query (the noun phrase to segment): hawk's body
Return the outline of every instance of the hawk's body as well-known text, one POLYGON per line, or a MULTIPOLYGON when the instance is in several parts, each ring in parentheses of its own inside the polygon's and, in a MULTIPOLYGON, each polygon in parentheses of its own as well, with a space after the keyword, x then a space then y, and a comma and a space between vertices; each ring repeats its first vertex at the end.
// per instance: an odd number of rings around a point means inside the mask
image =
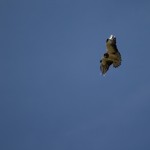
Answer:
POLYGON ((115 36, 111 35, 109 39, 106 40, 106 48, 107 48, 106 52, 100 62, 101 63, 100 65, 100 69, 103 75, 107 72, 111 64, 112 66, 112 63, 114 68, 115 66, 115 68, 121 65, 121 60, 122 62, 121 57, 121 55, 117 48, 116 41, 116 40, 115 36))

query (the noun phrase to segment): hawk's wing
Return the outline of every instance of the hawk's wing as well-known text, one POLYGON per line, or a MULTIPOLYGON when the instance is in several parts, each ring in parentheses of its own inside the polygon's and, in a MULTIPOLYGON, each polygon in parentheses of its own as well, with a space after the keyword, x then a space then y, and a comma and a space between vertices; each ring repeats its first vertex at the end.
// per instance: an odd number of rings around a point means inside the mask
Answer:
POLYGON ((100 61, 101 65, 100 63, 100 69, 102 73, 103 76, 108 70, 109 68, 109 66, 114 62, 112 61, 107 58, 103 57, 100 61))

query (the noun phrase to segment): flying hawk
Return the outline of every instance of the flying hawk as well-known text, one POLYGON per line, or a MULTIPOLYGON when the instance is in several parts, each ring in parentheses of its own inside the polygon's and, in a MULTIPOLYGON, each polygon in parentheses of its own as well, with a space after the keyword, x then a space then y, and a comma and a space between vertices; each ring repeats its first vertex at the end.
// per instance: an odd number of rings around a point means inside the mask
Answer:
POLYGON ((118 51, 116 43, 116 37, 112 35, 106 40, 106 53, 105 53, 100 61, 100 69, 102 73, 103 76, 108 70, 111 65, 114 65, 112 66, 116 68, 119 67, 121 65, 121 61, 122 61, 120 52, 118 51))

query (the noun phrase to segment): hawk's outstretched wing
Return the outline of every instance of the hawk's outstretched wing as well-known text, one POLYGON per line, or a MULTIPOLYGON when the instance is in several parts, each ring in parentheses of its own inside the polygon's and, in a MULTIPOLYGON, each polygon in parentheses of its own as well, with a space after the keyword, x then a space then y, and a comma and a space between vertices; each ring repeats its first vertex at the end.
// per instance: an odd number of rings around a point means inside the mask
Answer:
POLYGON ((103 57, 100 61, 101 65, 100 63, 100 69, 102 73, 103 76, 108 70, 110 66, 110 65, 114 62, 105 57, 103 57))

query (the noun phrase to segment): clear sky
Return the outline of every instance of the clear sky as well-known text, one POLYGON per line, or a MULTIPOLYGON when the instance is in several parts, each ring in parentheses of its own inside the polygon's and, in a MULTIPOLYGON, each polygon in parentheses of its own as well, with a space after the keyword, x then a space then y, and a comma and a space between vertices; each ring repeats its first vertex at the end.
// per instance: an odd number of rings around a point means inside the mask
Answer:
POLYGON ((150 71, 149 60, 150 50, 149 46, 150 40, 150 1, 146 0, 127 0, 125 1, 115 0, 16 0, 0 0, 0 7, 0 73, 0 149, 3 150, 150 150, 150 71), (105 77, 101 76, 99 68, 99 60, 106 50, 105 43, 110 34, 114 34, 117 38, 117 45, 122 57, 122 64, 118 69, 110 68, 105 77))

